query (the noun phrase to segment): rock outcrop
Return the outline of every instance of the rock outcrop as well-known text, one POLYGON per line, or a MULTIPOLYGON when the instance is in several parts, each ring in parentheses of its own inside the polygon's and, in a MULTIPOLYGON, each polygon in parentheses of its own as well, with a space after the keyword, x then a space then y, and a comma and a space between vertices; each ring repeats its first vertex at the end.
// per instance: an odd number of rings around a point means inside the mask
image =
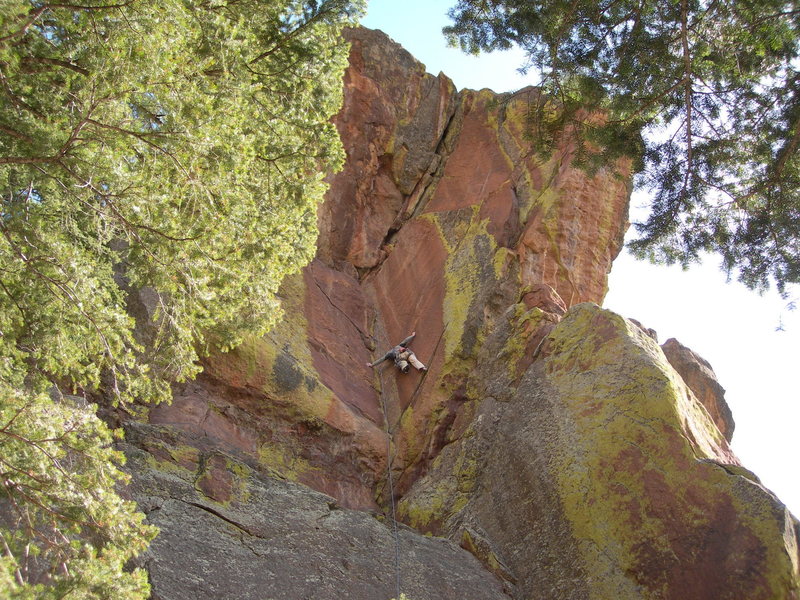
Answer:
POLYGON ((332 498, 304 486, 256 472, 224 453, 200 452, 190 447, 175 446, 170 431, 152 426, 130 425, 125 449, 129 457, 129 467, 137 474, 131 490, 150 521, 161 529, 144 562, 149 572, 153 598, 178 600, 259 598, 290 599, 390 599, 396 592, 396 559, 401 573, 410 574, 402 579, 404 592, 411 598, 427 598, 433 589, 437 598, 455 600, 472 597, 490 600, 508 598, 499 581, 483 569, 477 559, 448 540, 421 536, 405 526, 397 531, 398 557, 392 529, 368 513, 341 508, 332 498))
MULTIPOLYGON (((797 520, 738 461, 707 411, 668 362, 657 344, 636 326, 617 315, 588 303, 575 306, 544 340, 537 359, 513 388, 513 395, 499 396, 486 384, 502 389, 497 374, 479 365, 470 382, 479 401, 469 431, 441 452, 432 468, 402 499, 400 514, 415 527, 460 540, 504 578, 516 583, 516 598, 791 598, 797 587, 797 520)), ((484 345, 483 366, 514 331, 514 324, 484 345)))
POLYGON ((145 557, 156 598, 391 598, 398 578, 408 598, 595 598, 756 599, 798 598, 798 522, 738 461, 727 445, 734 426, 720 395, 711 395, 713 372, 681 367, 642 328, 601 308, 609 271, 627 225, 629 166, 624 160, 589 174, 570 164, 575 147, 566 131, 547 159, 530 152, 526 124, 530 103, 539 101, 536 88, 498 95, 488 91, 457 91, 444 74, 436 77, 379 31, 351 30, 351 64, 345 79, 345 103, 336 121, 348 155, 344 170, 334 176, 319 215, 320 236, 315 261, 281 288, 285 320, 268 335, 208 359, 198 380, 176 388, 173 404, 152 409, 145 422, 128 421, 125 446, 134 480, 130 492, 162 531, 145 557), (364 366, 415 329, 412 347, 430 370, 400 375, 390 363, 374 371, 364 366), (394 504, 402 524, 395 543, 391 517, 394 504))
POLYGON ((672 366, 680 375, 685 382, 708 411, 718 428, 729 442, 732 438, 735 426, 732 414, 724 397, 725 391, 718 381, 710 364, 701 357, 672 337, 666 341, 661 347, 666 357, 672 366))

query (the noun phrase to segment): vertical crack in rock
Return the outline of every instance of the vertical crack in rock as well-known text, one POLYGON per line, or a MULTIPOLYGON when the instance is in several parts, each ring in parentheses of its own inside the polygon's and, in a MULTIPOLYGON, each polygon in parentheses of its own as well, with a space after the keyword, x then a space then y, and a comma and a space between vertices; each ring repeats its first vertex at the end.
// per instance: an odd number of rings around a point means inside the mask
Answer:
POLYGON ((380 249, 384 251, 376 264, 371 267, 358 269, 359 281, 365 281, 374 273, 379 271, 389 254, 387 248, 391 247, 405 224, 409 221, 419 216, 425 209, 445 171, 447 160, 456 144, 459 136, 461 123, 463 116, 463 95, 460 91, 454 95, 453 107, 447 115, 446 122, 427 167, 416 181, 411 193, 405 196, 402 208, 398 212, 396 218, 389 228, 380 244, 380 249))
POLYGON ((453 109, 448 118, 428 168, 418 182, 409 198, 408 205, 404 212, 406 216, 404 222, 419 215, 424 210, 444 173, 448 158, 456 145, 461 129, 464 107, 464 96, 462 92, 458 92, 455 96, 453 109), (413 205, 409 202, 414 197, 418 199, 413 205))
POLYGON ((365 347, 369 348, 369 344, 367 342, 370 336, 362 330, 360 326, 354 322, 350 316, 342 309, 334 303, 327 292, 322 287, 316 278, 312 273, 311 277, 319 291, 336 311, 343 315, 346 319, 360 335, 364 341, 365 347))

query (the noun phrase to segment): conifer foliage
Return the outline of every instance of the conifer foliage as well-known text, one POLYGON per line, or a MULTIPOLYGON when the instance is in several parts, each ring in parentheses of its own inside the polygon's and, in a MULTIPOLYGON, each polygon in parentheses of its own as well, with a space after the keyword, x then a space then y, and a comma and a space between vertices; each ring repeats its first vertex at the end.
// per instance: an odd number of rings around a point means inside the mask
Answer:
POLYGON ((781 291, 800 280, 800 77, 798 57, 800 7, 796 1, 772 0, 492 0, 461 0, 449 11, 454 24, 444 29, 451 42, 472 53, 518 45, 526 51, 530 66, 541 72, 541 85, 563 112, 553 118, 551 108, 542 108, 537 122, 547 143, 547 129, 573 120, 582 142, 595 141, 605 148, 603 159, 631 153, 638 159, 638 185, 651 191, 652 211, 647 221, 637 226, 641 237, 633 242, 634 252, 660 262, 690 264, 705 250, 722 255, 723 266, 752 288, 767 288, 773 281, 781 291), (599 110, 608 117, 605 126, 576 119, 581 109, 599 110))
POLYGON ((316 233, 316 206, 325 191, 324 176, 339 167, 344 157, 331 117, 339 108, 347 48, 340 34, 364 10, 361 0, 84 0, 75 3, 34 0, 0 1, 0 431, 0 588, 17 598, 145 598, 147 585, 142 572, 121 570, 153 534, 132 506, 116 495, 121 457, 110 448, 112 433, 78 397, 100 393, 118 403, 167 400, 170 382, 196 375, 198 354, 212 341, 223 348, 235 345, 245 333, 262 333, 280 317, 276 292, 281 279, 311 259, 316 233), (129 311, 134 294, 146 290, 148 326, 136 328, 129 311))

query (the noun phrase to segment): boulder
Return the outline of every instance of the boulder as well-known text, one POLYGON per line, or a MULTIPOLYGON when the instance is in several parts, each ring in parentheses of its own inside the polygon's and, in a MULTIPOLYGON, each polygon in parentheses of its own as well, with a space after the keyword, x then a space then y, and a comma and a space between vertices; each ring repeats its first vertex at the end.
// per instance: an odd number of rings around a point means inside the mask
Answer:
POLYGON ((370 600, 395 598, 398 583, 408 597, 421 600, 508 599, 499 580, 482 568, 474 556, 446 539, 426 537, 401 524, 395 534, 392 525, 370 513, 342 508, 333 498, 278 477, 266 477, 221 451, 200 452, 172 443, 169 434, 152 426, 131 426, 128 445, 146 439, 148 445, 158 440, 164 453, 160 459, 136 446, 123 445, 136 477, 129 491, 160 531, 149 550, 136 560, 149 571, 153 600, 196 600, 200 598, 233 598, 240 600, 287 599, 324 600, 335 598, 370 600))
MULTIPOLYGON (((656 343, 639 327, 617 315, 588 303, 573 307, 545 339, 538 357, 511 392, 501 397, 494 392, 513 381, 490 368, 478 368, 468 383, 474 391, 474 417, 465 432, 438 455, 429 471, 406 492, 400 504, 400 515, 415 528, 446 536, 474 552, 488 568, 515 585, 515 598, 697 598, 788 599, 798 597, 798 523, 785 506, 740 464, 706 410, 673 369, 656 343)), ((511 327, 485 346, 491 356, 504 337, 518 333, 511 327)))

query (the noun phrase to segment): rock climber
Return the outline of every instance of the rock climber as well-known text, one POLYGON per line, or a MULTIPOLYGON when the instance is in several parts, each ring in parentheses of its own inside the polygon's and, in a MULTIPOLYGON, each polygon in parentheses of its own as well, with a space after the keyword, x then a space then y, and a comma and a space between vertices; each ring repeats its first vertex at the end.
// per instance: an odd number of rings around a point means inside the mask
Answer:
POLYGON ((386 360, 393 359, 395 364, 403 373, 407 373, 410 369, 410 365, 421 371, 427 371, 427 367, 419 361, 413 351, 407 348, 417 333, 413 332, 410 335, 390 350, 381 358, 372 363, 366 363, 368 367, 373 368, 386 360))

